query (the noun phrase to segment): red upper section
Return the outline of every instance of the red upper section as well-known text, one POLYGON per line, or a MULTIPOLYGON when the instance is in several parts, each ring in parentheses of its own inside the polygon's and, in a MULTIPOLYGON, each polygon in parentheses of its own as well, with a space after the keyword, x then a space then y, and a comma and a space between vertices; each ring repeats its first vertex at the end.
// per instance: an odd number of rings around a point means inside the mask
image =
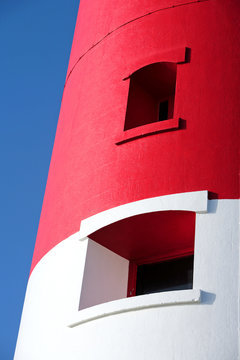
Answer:
POLYGON ((220 198, 239 198, 238 174, 239 170, 238 148, 239 144, 239 54, 239 17, 240 5, 238 0, 207 0, 203 1, 163 0, 123 0, 117 3, 110 0, 81 0, 64 94, 40 222, 33 262, 33 268, 41 257, 60 241, 78 230, 82 219, 112 207, 145 198, 174 193, 207 189, 220 198), (123 134, 130 81, 125 79, 140 68, 149 64, 164 61, 178 63, 175 94, 174 119, 182 119, 180 129, 158 133, 116 145, 116 139, 123 134), (184 63, 177 54, 183 52, 185 47, 191 49, 190 58, 184 63))

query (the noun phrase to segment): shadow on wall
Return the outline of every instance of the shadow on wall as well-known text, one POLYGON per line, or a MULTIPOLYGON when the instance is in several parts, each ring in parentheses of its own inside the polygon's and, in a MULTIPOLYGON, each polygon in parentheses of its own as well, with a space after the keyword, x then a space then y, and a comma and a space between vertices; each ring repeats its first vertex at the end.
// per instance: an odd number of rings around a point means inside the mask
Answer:
MULTIPOLYGON (((210 214, 215 214, 217 211, 218 204, 218 200, 215 198, 214 200, 208 201, 208 206, 207 213, 210 214)), ((210 195, 209 198, 211 199, 210 195)))
POLYGON ((208 305, 213 304, 216 298, 216 294, 208 292, 202 291, 201 292, 201 303, 204 304, 208 305))

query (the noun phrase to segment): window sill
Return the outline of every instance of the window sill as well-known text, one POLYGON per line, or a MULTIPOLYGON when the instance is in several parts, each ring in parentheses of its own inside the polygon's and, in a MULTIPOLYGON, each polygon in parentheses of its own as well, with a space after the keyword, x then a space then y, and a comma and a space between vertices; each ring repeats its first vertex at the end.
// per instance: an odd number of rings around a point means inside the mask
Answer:
POLYGON ((80 311, 75 315, 73 320, 68 325, 68 327, 72 328, 81 324, 95 320, 101 318, 118 314, 132 311, 136 311, 144 309, 165 306, 169 306, 185 304, 193 304, 201 302, 201 290, 197 289, 192 289, 190 290, 183 290, 151 294, 132 297, 122 299, 113 301, 107 303, 101 304, 84 309, 80 311))
POLYGON ((124 131, 122 135, 118 137, 115 141, 116 145, 120 145, 124 143, 144 137, 156 134, 162 132, 179 129, 180 125, 180 119, 178 118, 172 118, 174 119, 170 119, 141 126, 139 126, 135 128, 124 131))

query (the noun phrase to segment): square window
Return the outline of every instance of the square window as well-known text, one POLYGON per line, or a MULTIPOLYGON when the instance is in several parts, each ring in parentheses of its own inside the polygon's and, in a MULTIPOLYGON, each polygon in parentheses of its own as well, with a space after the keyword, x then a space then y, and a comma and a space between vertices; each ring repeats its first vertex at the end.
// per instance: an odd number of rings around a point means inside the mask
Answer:
POLYGON ((92 294, 98 289, 94 302, 97 304, 119 298, 126 296, 142 295, 151 293, 188 289, 193 288, 193 262, 195 227, 195 213, 188 211, 178 211, 163 211, 140 214, 123 219, 108 225, 90 234, 88 239, 91 239, 85 271, 84 286, 81 297, 81 308, 92 305, 92 294), (96 273, 93 273, 92 264, 95 264, 96 273), (86 294, 87 301, 83 300, 86 294))
POLYGON ((166 120, 173 119, 176 81, 177 66, 175 63, 167 62, 160 62, 158 63, 150 64, 138 70, 131 75, 130 79, 130 83, 126 113, 124 131, 141 126, 166 120))

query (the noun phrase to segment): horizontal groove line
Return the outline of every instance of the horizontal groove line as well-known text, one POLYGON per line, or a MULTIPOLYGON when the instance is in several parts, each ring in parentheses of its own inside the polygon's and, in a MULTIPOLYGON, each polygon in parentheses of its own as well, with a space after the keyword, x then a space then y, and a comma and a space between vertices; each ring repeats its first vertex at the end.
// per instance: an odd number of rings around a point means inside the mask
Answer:
POLYGON ((77 65, 84 56, 98 45, 108 37, 121 28, 131 23, 141 19, 145 17, 149 16, 158 12, 166 10, 183 6, 190 5, 197 3, 209 1, 210 0, 193 0, 195 1, 190 1, 182 4, 174 5, 168 7, 162 8, 155 10, 149 12, 143 15, 139 16, 120 25, 108 33, 104 36, 98 41, 94 44, 80 56, 69 72, 66 79, 65 83, 64 88, 65 89, 67 83, 73 71, 77 65))

